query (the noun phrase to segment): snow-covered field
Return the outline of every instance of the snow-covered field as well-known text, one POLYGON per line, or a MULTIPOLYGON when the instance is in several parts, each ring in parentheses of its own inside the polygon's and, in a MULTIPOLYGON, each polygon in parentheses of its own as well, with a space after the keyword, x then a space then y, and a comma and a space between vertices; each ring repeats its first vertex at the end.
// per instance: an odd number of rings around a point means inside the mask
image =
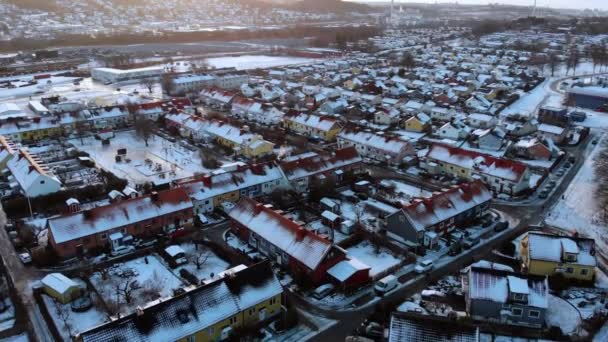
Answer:
POLYGON ((348 248, 347 249, 347 253, 350 257, 355 258, 361 262, 371 267, 370 276, 373 277, 400 263, 400 260, 395 257, 387 250, 383 248, 379 248, 377 254, 373 245, 369 241, 364 241, 356 245, 348 248))
POLYGON ((601 253, 605 253, 608 247, 607 226, 600 221, 601 212, 598 209, 595 194, 596 187, 594 165, 595 167, 595 159, 606 143, 603 136, 599 144, 597 144, 572 182, 569 186, 564 194, 564 198, 559 200, 549 213, 545 219, 547 224, 569 231, 577 231, 583 235, 596 239, 597 250, 601 253))
POLYGON ((407 196, 411 198, 414 197, 429 197, 432 195, 430 192, 418 187, 409 184, 394 180, 383 180, 381 183, 382 185, 393 186, 395 187, 395 192, 399 194, 400 193, 407 196))
POLYGON ((297 57, 271 56, 259 55, 242 55, 244 56, 232 57, 219 57, 206 59, 210 66, 217 68, 221 68, 234 67, 239 70, 243 70, 261 68, 269 68, 289 65, 314 63, 324 61, 321 59, 317 59, 297 57))
POLYGON ((211 278, 211 274, 216 275, 220 272, 224 271, 229 268, 229 263, 219 257, 208 248, 200 244, 197 251, 195 244, 191 243, 179 245, 186 252, 186 257, 190 262, 175 269, 175 272, 178 276, 181 269, 186 269, 200 280, 209 279, 211 278), (195 261, 196 258, 200 258, 201 265, 199 270, 197 267, 195 261))
POLYGON ((581 318, 577 309, 567 303, 565 300, 550 294, 548 298, 548 307, 546 313, 546 322, 548 326, 559 327, 564 335, 569 335, 575 334, 581 323, 581 318))
POLYGON ((550 87, 552 82, 552 78, 549 78, 535 88, 530 92, 522 94, 521 95, 520 99, 516 101, 504 110, 501 112, 501 116, 506 116, 514 114, 520 114, 528 116, 535 114, 537 110, 542 104, 546 97, 551 91, 550 87))
POLYGON ((142 306, 151 301, 161 298, 173 296, 173 290, 184 286, 183 282, 177 277, 159 260, 157 256, 147 256, 122 263, 114 265, 110 268, 105 280, 100 272, 98 272, 91 276, 90 281, 106 303, 116 302, 117 298, 116 291, 117 286, 120 288, 124 286, 127 281, 136 282, 136 289, 132 293, 132 299, 130 304, 126 304, 124 295, 119 296, 118 300, 121 313, 128 313, 134 311, 138 306, 142 306))
MULTIPOLYGON (((74 336, 106 321, 108 316, 102 309, 95 307, 95 305, 85 312, 78 312, 72 311, 70 304, 62 304, 56 301, 52 298, 44 294, 42 296, 46 307, 53 320, 55 325, 66 342, 72 339, 70 335, 74 336), (69 329, 65 325, 64 320, 68 319, 69 329)), ((95 295, 92 294, 93 303, 95 303, 95 295)))
POLYGON ((148 142, 150 146, 146 147, 145 142, 137 137, 134 131, 117 132, 109 145, 103 146, 100 141, 90 137, 84 139, 84 144, 80 144, 80 138, 69 141, 78 149, 88 153, 93 160, 101 167, 128 181, 131 186, 148 182, 153 182, 157 184, 164 184, 174 180, 192 176, 196 173, 202 173, 210 171, 203 166, 197 151, 190 151, 177 143, 173 143, 159 136, 154 135, 148 142), (127 148, 127 157, 132 161, 116 163, 115 158, 118 149, 127 148), (146 163, 147 159, 152 163, 146 163))

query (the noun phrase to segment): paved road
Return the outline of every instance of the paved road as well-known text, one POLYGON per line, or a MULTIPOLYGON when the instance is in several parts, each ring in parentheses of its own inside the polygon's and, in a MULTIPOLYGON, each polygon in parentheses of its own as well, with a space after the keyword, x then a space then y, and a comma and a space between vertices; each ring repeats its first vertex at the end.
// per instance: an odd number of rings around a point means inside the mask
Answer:
POLYGON ((50 342, 54 341, 45 321, 40 312, 34 300, 32 288, 33 282, 42 278, 45 274, 33 267, 24 266, 21 262, 4 228, 7 222, 5 213, 1 205, 0 208, 0 253, 17 292, 28 314, 28 322, 38 342, 50 342))

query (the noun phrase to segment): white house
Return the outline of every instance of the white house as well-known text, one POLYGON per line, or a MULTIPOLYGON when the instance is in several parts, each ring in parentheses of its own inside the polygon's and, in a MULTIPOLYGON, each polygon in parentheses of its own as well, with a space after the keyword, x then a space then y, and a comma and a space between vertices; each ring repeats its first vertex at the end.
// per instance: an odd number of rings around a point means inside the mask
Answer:
POLYGON ((31 154, 25 149, 20 149, 17 155, 7 161, 7 168, 11 174, 8 178, 10 187, 14 190, 22 193, 28 197, 35 197, 50 194, 61 190, 62 186, 61 182, 35 155, 31 154))
POLYGON ((396 138, 387 137, 369 132, 358 131, 360 132, 351 131, 353 132, 342 132, 338 135, 337 140, 339 148, 345 148, 350 146, 354 146, 361 157, 394 164, 400 164, 406 156, 413 156, 415 152, 414 148, 409 142, 396 138))

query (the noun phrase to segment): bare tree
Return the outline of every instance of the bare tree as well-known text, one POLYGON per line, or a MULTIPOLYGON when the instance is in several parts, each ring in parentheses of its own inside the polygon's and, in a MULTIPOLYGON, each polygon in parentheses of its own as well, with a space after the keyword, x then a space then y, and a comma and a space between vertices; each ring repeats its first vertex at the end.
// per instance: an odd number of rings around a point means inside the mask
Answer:
POLYGON ((200 270, 205 263, 206 263, 210 256, 209 252, 203 248, 202 247, 199 251, 199 245, 200 244, 196 243, 196 251, 193 257, 192 256, 192 261, 196 266, 198 271, 199 270, 200 270))
POLYGON ((54 301, 56 313, 56 317, 60 319, 62 322, 70 337, 71 335, 72 337, 72 327, 70 321, 71 316, 69 307, 66 306, 61 303, 55 299, 54 301))
POLYGON ((362 205, 357 205, 354 210, 355 217, 356 221, 357 224, 361 224, 364 212, 364 209, 362 205))
POLYGON ((79 120, 75 122, 74 126, 74 130, 77 136, 79 137, 81 145, 84 145, 84 137, 86 134, 88 130, 88 126, 86 122, 82 120, 79 120))
POLYGON ((115 292, 118 299, 122 299, 126 304, 131 304, 133 297, 133 292, 141 287, 139 285, 137 281, 133 277, 129 277, 120 282, 115 282, 114 287, 115 292))
POLYGON ((173 82, 176 77, 175 73, 171 72, 167 72, 161 76, 161 87, 163 92, 170 95, 174 93, 175 92, 174 83, 175 82, 173 82))
POLYGON ((142 83, 148 90, 151 95, 153 91, 153 89, 157 83, 156 79, 154 78, 147 78, 143 80, 142 83))
POLYGON ((549 54, 549 58, 548 62, 552 77, 554 76, 555 72, 559 66, 560 65, 560 61, 558 56, 554 53, 549 54))
POLYGON ((154 130, 154 124, 152 120, 143 115, 136 115, 134 119, 134 125, 136 134, 140 139, 144 140, 146 147, 148 147, 148 140, 152 137, 154 130))

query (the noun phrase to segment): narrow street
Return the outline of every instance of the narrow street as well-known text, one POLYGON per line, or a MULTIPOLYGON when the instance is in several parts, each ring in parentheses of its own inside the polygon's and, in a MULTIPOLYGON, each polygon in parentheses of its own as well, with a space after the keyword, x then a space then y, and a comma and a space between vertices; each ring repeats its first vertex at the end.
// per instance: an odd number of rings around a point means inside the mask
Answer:
POLYGON ((0 253, 7 270, 17 292, 28 314, 29 327, 32 331, 39 342, 50 342, 54 341, 45 321, 40 312, 35 302, 33 295, 33 283, 45 276, 45 273, 31 266, 24 266, 20 260, 10 240, 5 227, 7 220, 6 215, 1 205, 0 208, 0 253))

